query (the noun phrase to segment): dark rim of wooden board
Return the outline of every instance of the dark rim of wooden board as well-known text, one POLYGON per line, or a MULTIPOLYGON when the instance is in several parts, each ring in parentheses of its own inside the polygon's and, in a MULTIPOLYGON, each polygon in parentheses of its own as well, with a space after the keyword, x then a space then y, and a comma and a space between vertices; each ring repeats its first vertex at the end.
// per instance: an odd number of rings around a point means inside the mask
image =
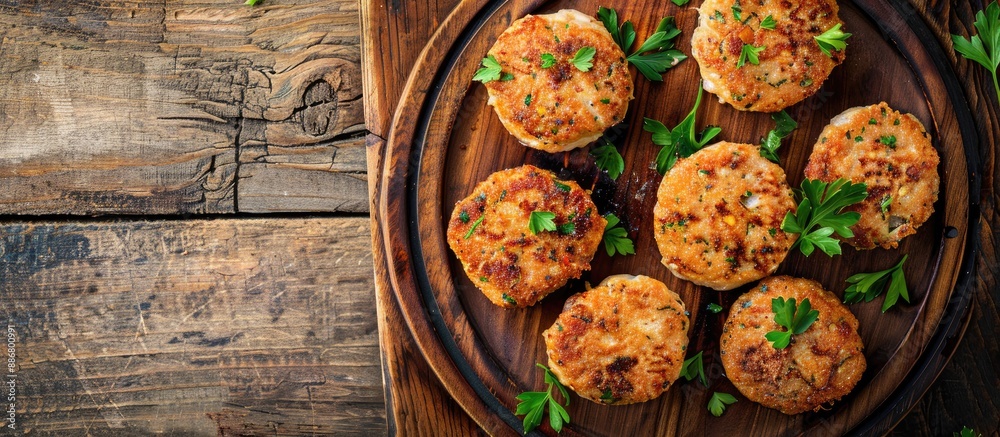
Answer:
MULTIPOLYGON (((508 378, 492 357, 466 355, 456 338, 456 330, 463 341, 478 342, 474 330, 448 323, 442 313, 441 297, 456 290, 433 290, 427 272, 428 264, 448 270, 444 245, 441 214, 451 210, 442 204, 441 186, 443 175, 428 171, 427 166, 441 170, 448 142, 429 142, 429 138, 451 129, 479 58, 470 62, 462 56, 481 28, 501 16, 507 22, 539 7, 542 1, 508 2, 463 1, 441 25, 421 53, 406 86, 392 124, 381 181, 382 195, 378 200, 392 289, 420 349, 447 390, 477 423, 494 434, 513 434, 522 432, 521 421, 483 380, 476 367, 496 378, 508 378), (430 259, 423 256, 428 243, 436 256, 430 259), (419 211, 433 211, 423 217, 419 211)), ((909 64, 937 74, 918 75, 923 93, 945 99, 932 109, 933 124, 956 123, 951 129, 960 135, 964 156, 955 163, 967 171, 968 183, 960 197, 965 199, 963 222, 950 222, 940 239, 949 238, 957 248, 940 253, 937 263, 948 262, 953 268, 933 278, 932 290, 946 288, 947 300, 935 314, 921 314, 923 326, 909 334, 926 341, 907 341, 893 357, 905 376, 890 387, 881 387, 879 399, 884 400, 835 428, 857 434, 881 434, 897 423, 931 384, 947 360, 948 342, 955 343, 970 301, 975 244, 978 238, 979 186, 978 140, 973 120, 960 85, 946 55, 926 25, 908 4, 856 0, 853 4, 878 26, 888 44, 894 45, 909 64)), ((572 425, 563 432, 577 433, 572 425)), ((811 423, 813 427, 831 425, 811 423)))

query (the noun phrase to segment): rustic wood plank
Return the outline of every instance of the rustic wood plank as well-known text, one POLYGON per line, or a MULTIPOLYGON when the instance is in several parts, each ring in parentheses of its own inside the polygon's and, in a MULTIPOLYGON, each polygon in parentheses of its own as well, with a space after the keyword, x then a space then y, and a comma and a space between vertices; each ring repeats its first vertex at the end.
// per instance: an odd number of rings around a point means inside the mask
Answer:
POLYGON ((417 58, 431 36, 459 1, 453 0, 421 0, 403 1, 361 0, 362 49, 365 61, 362 65, 365 101, 365 125, 370 132, 382 138, 387 138, 392 118, 401 95, 406 81, 417 58))
POLYGON ((25 432, 65 435, 126 435, 164 433, 178 435, 341 434, 380 435, 386 432, 376 327, 368 218, 358 218, 69 223, 12 223, 0 227, 0 316, 16 333, 17 426, 25 432))
POLYGON ((363 184, 353 183, 364 170, 362 143, 354 140, 364 130, 357 3, 352 0, 296 0, 272 2, 253 8, 228 0, 187 0, 175 2, 95 2, 77 3, 14 1, 0 7, 0 184, 0 214, 128 214, 221 213, 244 211, 238 199, 245 186, 247 194, 246 211, 361 211, 357 206, 366 204, 363 184), (298 200, 267 200, 260 197, 286 191, 298 200), (305 155, 312 155, 304 164, 288 166, 305 155), (323 190, 332 186, 339 188, 335 194, 323 190))
MULTIPOLYGON (((379 338, 389 433, 395 435, 481 435, 485 434, 449 395, 430 368, 409 332, 401 311, 392 293, 385 261, 384 240, 381 231, 378 208, 373 204, 371 208, 371 228, 374 253, 376 302, 379 338)), ((384 140, 371 133, 367 138, 369 175, 377 175, 383 163, 384 140)), ((374 183, 369 185, 371 199, 379 199, 380 184, 374 183)))

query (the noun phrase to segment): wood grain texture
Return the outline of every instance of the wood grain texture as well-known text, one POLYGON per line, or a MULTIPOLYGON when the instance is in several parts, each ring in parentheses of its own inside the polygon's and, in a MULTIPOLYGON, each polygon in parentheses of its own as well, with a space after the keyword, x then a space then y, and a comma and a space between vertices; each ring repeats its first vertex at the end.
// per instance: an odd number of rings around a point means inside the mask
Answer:
POLYGON ((979 254, 977 258, 974 295, 970 325, 951 359, 936 381, 904 420, 898 424, 893 433, 900 436, 923 435, 933 436, 948 435, 967 426, 986 436, 1000 435, 1000 346, 996 339, 1000 336, 1000 242, 997 236, 1000 231, 1000 160, 995 146, 1000 138, 1000 102, 993 89, 992 79, 986 69, 955 54, 952 48, 950 34, 970 35, 977 34, 973 24, 975 12, 986 8, 987 1, 914 1, 912 12, 920 15, 934 31, 934 35, 946 49, 965 90, 970 108, 978 116, 977 131, 980 138, 979 157, 983 167, 980 175, 982 182, 979 254))
MULTIPOLYGON (((970 102, 970 105, 975 113, 979 115, 980 121, 977 125, 980 131, 981 143, 981 149, 984 153, 991 155, 986 157, 990 163, 984 174, 987 175, 992 175, 991 171, 993 167, 992 162, 994 158, 992 155, 992 149, 989 145, 993 143, 990 139, 996 136, 995 129, 995 123, 989 123, 996 118, 994 107, 978 107, 970 102), (976 109, 983 109, 977 112, 976 109), (990 132, 982 132, 984 130, 990 132)), ((950 14, 947 5, 942 6, 942 3, 935 3, 931 5, 926 5, 921 2, 917 2, 916 8, 910 9, 909 12, 914 13, 919 13, 925 16, 933 16, 938 19, 950 20, 955 21, 955 16, 950 14)), ((987 91, 986 95, 989 99, 991 88, 987 76, 981 72, 977 74, 973 72, 973 76, 982 79, 976 81, 976 85, 981 85, 980 89, 987 91)), ((985 292, 981 291, 979 295, 985 294, 988 296, 994 296, 995 287, 986 288, 981 279, 977 280, 979 290, 986 290, 985 292)), ((992 321, 992 323, 987 316, 987 320, 982 322, 995 333, 996 327, 996 321, 992 321)), ((990 409, 986 408, 987 415, 985 415, 987 424, 991 418, 997 417, 995 407, 992 411, 993 414, 989 414, 990 409)), ((950 50, 950 39, 939 36, 943 45, 950 50), (948 43, 944 45, 946 38, 948 43)), ((996 355, 995 351, 991 351, 987 356, 986 360, 996 361, 996 355)), ((984 358, 980 357, 979 365, 989 365, 989 361, 983 362, 984 358)), ((991 191, 984 189, 983 197, 989 197, 991 191)), ((991 237, 984 237, 984 243, 989 242, 991 237)), ((932 26, 936 32, 940 32, 939 27, 935 27, 932 23, 932 26)), ((983 207, 983 211, 990 210, 992 214, 992 207, 988 208, 983 207)), ((988 234, 990 229, 984 229, 984 234, 988 234)), ((988 265, 995 266, 996 262, 994 261, 988 265)), ((987 380, 990 381, 990 375, 985 375, 987 380)), ((947 431, 947 428, 941 428, 941 431, 947 431)), ((980 270, 983 263, 980 261, 980 270)), ((995 297, 991 297, 990 300, 995 300, 995 297)), ((960 77, 964 76, 960 71, 960 77)), ((983 185, 989 185, 985 181, 983 185)), ((965 402, 973 402, 970 399, 965 402)), ((967 22, 971 24, 971 19, 967 22)), ((417 22, 412 24, 416 26, 417 22)), ((957 409, 962 407, 956 406, 957 409)), ((969 6, 961 6, 967 8, 969 6)), ((988 433, 989 428, 986 428, 988 433)), ((989 103, 995 105, 996 103, 989 103)))
POLYGON ((363 144, 357 135, 364 132, 357 2, 346 0, 296 0, 272 2, 253 8, 228 0, 157 2, 42 2, 30 1, 5 2, 0 14, 0 214, 153 214, 299 211, 365 211, 363 144))
POLYGON ((171 435, 384 435, 385 413, 379 366, 368 218, 360 218, 204 220, 70 224, 44 223, 9 223, 0 227, 0 319, 13 327, 17 336, 17 424, 24 433, 51 435, 142 435, 160 433, 171 435))

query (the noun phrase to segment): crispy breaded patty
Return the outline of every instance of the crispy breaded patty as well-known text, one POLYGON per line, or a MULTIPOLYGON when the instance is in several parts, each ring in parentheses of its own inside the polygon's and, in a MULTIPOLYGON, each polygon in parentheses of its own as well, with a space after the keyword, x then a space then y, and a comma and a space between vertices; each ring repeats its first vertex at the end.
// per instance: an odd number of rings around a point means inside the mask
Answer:
POLYGON ((766 112, 776 112, 801 101, 818 90, 834 68, 844 60, 844 51, 831 51, 831 57, 823 53, 813 37, 821 34, 841 22, 838 16, 838 6, 835 0, 742 1, 736 0, 706 0, 699 9, 699 25, 692 35, 692 54, 699 64, 705 90, 716 94, 722 102, 726 102, 740 110, 766 112), (746 62, 738 67, 744 44, 756 47, 766 47, 758 53, 759 65, 746 62), (761 22, 770 16, 775 24, 773 30, 761 28, 761 22), (738 8, 741 20, 737 20, 734 8, 738 8))
POLYGON ((781 222, 788 211, 794 211, 796 204, 782 168, 760 156, 758 147, 754 145, 720 142, 679 160, 661 181, 654 210, 654 234, 664 265, 680 278, 718 290, 728 290, 771 274, 786 256, 795 238, 781 230, 781 222))
POLYGON ((553 173, 530 165, 496 172, 476 186, 472 194, 457 203, 448 224, 447 237, 449 245, 461 262, 468 277, 494 303, 503 307, 528 307, 590 268, 590 262, 602 238, 606 220, 600 216, 588 193, 575 182, 559 180, 553 173), (557 230, 534 233, 529 229, 529 218, 532 212, 552 212, 557 230))
POLYGON ((931 215, 938 196, 940 178, 937 169, 939 158, 923 125, 912 114, 900 114, 883 102, 876 105, 852 108, 833 118, 816 143, 805 170, 805 177, 830 182, 842 177, 856 183, 863 182, 867 185, 868 197, 862 202, 846 209, 861 213, 860 221, 851 228, 855 237, 845 240, 858 249, 870 249, 876 247, 895 248, 903 237, 913 234, 931 215))
POLYGON ((765 278, 757 287, 743 295, 733 305, 724 326, 720 344, 722 362, 727 376, 737 389, 748 399, 787 414, 795 414, 811 410, 815 411, 849 393, 860 379, 866 367, 862 341, 857 332, 858 321, 833 293, 825 290, 815 281, 785 276, 765 278), (819 313, 817 320, 804 332, 793 336, 790 345, 784 349, 776 349, 764 338, 767 332, 786 329, 774 322, 771 300, 780 296, 786 299, 795 298, 798 305, 808 297, 812 308, 819 313))
POLYGON ((549 366, 563 385, 571 388, 582 397, 605 404, 627 404, 647 401, 655 398, 667 390, 680 374, 688 341, 687 333, 689 321, 684 305, 678 295, 661 282, 645 276, 615 275, 607 278, 596 287, 572 296, 566 301, 563 311, 552 326, 544 332, 549 366))
POLYGON ((486 84, 489 95, 489 104, 493 106, 504 126, 525 145, 551 153, 560 152, 587 145, 601 136, 605 129, 621 121, 633 96, 633 85, 624 54, 601 23, 594 18, 575 10, 562 10, 554 14, 527 16, 515 21, 498 39, 489 52, 501 64, 503 73, 511 75, 486 84), (595 48, 591 67, 586 73, 570 62, 583 47, 595 48))

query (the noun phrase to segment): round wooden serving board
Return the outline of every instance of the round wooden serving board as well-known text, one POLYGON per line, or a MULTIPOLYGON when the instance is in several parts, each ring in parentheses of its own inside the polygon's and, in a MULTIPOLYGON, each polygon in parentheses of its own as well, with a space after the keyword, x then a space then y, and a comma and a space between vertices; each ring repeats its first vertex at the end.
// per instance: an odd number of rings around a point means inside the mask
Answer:
MULTIPOLYGON (((798 187, 811 148, 829 119, 848 108, 886 101, 897 110, 912 113, 925 124, 940 155, 941 190, 933 217, 895 250, 857 251, 844 244, 844 255, 830 258, 819 252, 808 258, 792 252, 776 273, 816 279, 828 289, 842 295, 848 275, 887 268, 909 253, 905 271, 912 299, 882 314, 881 300, 849 306, 859 319, 868 367, 857 388, 827 411, 788 416, 745 400, 724 376, 718 354, 718 339, 730 304, 750 286, 720 293, 676 278, 663 266, 652 233, 652 213, 660 177, 650 166, 659 148, 641 128, 642 117, 655 118, 674 127, 693 106, 699 79, 697 63, 689 58, 667 72, 662 83, 650 82, 633 70, 636 98, 631 104, 617 142, 626 162, 625 173, 615 182, 595 168, 587 148, 553 156, 521 146, 502 126, 487 102, 486 88, 470 79, 496 37, 516 19, 530 13, 544 13, 571 7, 593 15, 601 4, 595 1, 490 1, 464 1, 439 28, 414 67, 394 119, 382 175, 383 196, 378 199, 392 285, 408 325, 428 362, 449 392, 478 423, 494 435, 521 433, 521 419, 513 414, 520 391, 545 389, 537 363, 547 363, 541 332, 553 323, 567 297, 614 273, 641 274, 659 279, 682 296, 692 319, 688 355, 703 350, 710 387, 680 380, 660 398, 643 404, 607 407, 572 395, 568 409, 572 420, 563 433, 586 435, 717 435, 738 431, 742 435, 882 433, 896 422, 940 370, 927 357, 941 352, 946 339, 958 331, 967 298, 974 226, 970 225, 970 191, 975 191, 974 163, 967 161, 966 144, 977 144, 970 114, 941 50, 915 13, 880 0, 842 1, 840 14, 851 37, 846 58, 817 94, 787 110, 800 125, 779 151, 791 185, 798 187), (636 255, 609 258, 602 247, 592 261, 592 270, 531 308, 507 310, 493 306, 469 280, 445 240, 446 223, 454 205, 491 173, 528 163, 546 168, 591 188, 601 213, 613 212, 621 217, 636 245, 636 255), (713 390, 735 394, 739 400, 719 418, 711 416, 706 407, 713 390), (704 310, 711 301, 727 309, 718 315, 704 310)), ((710 124, 723 127, 719 140, 756 143, 774 126, 768 114, 738 112, 707 93, 697 116, 698 128, 710 124)), ((606 3, 635 24, 640 41, 649 35, 662 16, 675 16, 680 30, 679 49, 690 55, 690 37, 698 19, 697 0, 685 7, 659 1, 606 3)))

